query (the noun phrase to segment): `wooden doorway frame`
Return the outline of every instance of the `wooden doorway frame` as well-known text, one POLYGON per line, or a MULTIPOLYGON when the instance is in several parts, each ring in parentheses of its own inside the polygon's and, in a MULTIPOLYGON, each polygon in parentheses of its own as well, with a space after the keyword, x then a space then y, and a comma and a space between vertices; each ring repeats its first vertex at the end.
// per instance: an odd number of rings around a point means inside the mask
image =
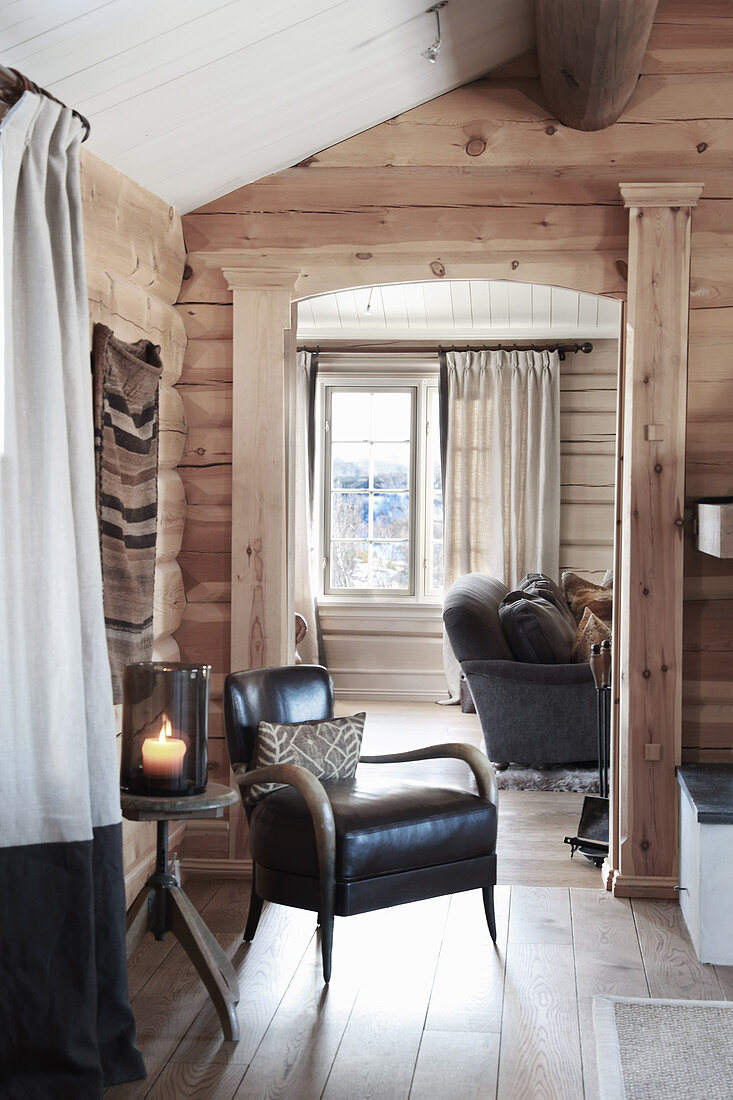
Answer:
MULTIPOLYGON (((620 896, 673 897, 677 879, 677 798, 675 768, 680 761, 682 660, 683 524, 691 212, 701 194, 702 184, 620 184, 629 219, 628 287, 619 424, 623 427, 617 520, 616 646, 611 849, 603 874, 606 886, 620 896)), ((305 279, 297 255, 290 252, 274 265, 272 255, 262 267, 245 254, 231 256, 223 272, 234 299, 233 368, 232 626, 231 649, 232 669, 291 663, 293 658, 292 563, 288 548, 292 525, 287 498, 293 459, 289 445, 294 364, 294 304, 300 299, 354 285, 353 272, 309 257, 309 278, 305 279)), ((392 257, 370 268, 370 283, 414 282, 415 261, 392 257)), ((461 278, 497 278, 492 264, 472 255, 461 264, 461 278)), ((560 285, 595 294, 585 271, 575 279, 565 256, 560 285)), ((231 829, 230 857, 241 858, 246 849, 243 829, 231 829)))

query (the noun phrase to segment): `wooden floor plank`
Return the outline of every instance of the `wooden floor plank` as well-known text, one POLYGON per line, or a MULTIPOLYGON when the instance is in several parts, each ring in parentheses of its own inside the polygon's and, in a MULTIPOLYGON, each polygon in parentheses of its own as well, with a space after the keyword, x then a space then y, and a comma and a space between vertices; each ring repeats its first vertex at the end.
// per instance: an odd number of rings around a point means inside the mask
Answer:
POLYGON ((724 999, 714 966, 699 963, 697 959, 678 904, 673 901, 660 901, 633 899, 632 905, 651 997, 709 1000, 724 999))
POLYGON ((310 946, 313 961, 315 957, 315 914, 275 905, 265 905, 255 939, 249 945, 241 941, 246 910, 240 907, 248 886, 239 882, 227 883, 227 894, 220 902, 218 913, 212 917, 212 930, 217 931, 217 938, 230 956, 238 975, 240 998, 237 1010, 241 1038, 237 1044, 224 1041, 218 1018, 212 1004, 206 1001, 186 1032, 172 1058, 176 1061, 230 1062, 245 1066, 251 1061, 304 954, 310 946), (229 926, 237 927, 234 932, 220 930, 229 926))
POLYGON ((245 1068, 239 1065, 192 1063, 177 1062, 166 1065, 148 1095, 148 1100, 232 1100, 242 1077, 245 1068))
POLYGON ((427 1031, 423 1034, 409 1100, 444 1100, 448 1097, 455 1097, 461 1100, 484 1100, 495 1095, 498 1070, 499 1048, 499 1035, 473 1031, 465 1033, 452 1030, 448 1032, 427 1031))
POLYGON ((321 965, 308 960, 301 963, 262 1040, 236 1094, 236 1100, 319 1100, 327 1080, 353 1006, 359 985, 359 976, 342 959, 342 965, 335 968, 329 986, 324 986, 321 965))
POLYGON ((498 863, 497 882, 514 885, 585 887, 598 890, 600 883, 600 872, 584 857, 577 855, 571 860, 571 848, 563 842, 565 835, 574 836, 577 832, 584 795, 576 793, 533 791, 499 791, 499 824, 497 845, 498 863))
POLYGON ((554 889, 546 887, 513 886, 511 897, 511 912, 509 928, 509 942, 516 944, 572 944, 572 929, 570 907, 570 897, 568 889, 554 889))
POLYGON ((598 994, 640 997, 648 997, 648 986, 631 905, 625 899, 615 899, 609 892, 574 889, 571 893, 571 910, 585 1100, 597 1100, 599 1093, 592 1005, 593 997, 598 994))
MULTIPOLYGON (((355 1100, 366 1097, 372 1100, 408 1100, 450 899, 438 898, 369 915, 369 936, 363 940, 368 963, 363 969, 361 985, 323 1095, 323 1100, 355 1100)), ((351 922, 364 919, 352 917, 351 922)))
POLYGON ((497 887, 495 891, 495 905, 497 925, 497 945, 493 944, 488 933, 480 891, 470 891, 452 897, 430 1001, 425 1028, 443 1033, 451 1031, 466 1033, 470 1032, 499 1033, 501 1026, 505 958, 509 919, 510 887, 497 887))
POLYGON ((582 1072, 572 944, 512 942, 511 918, 507 952, 503 1018, 499 1060, 498 1100, 517 1100, 521 1097, 536 1100, 583 1100, 582 1072))
POLYGON ((721 966, 715 965, 716 976, 719 983, 725 1000, 733 1001, 733 966, 721 966))

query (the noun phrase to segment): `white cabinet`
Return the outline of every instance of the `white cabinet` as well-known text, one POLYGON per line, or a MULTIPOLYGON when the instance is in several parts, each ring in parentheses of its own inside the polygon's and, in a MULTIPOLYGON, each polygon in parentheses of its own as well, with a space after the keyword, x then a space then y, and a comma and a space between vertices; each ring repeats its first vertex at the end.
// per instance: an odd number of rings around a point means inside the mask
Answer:
POLYGON ((680 906, 696 953, 700 962, 733 965, 733 768, 728 765, 686 765, 678 770, 680 790, 680 906))

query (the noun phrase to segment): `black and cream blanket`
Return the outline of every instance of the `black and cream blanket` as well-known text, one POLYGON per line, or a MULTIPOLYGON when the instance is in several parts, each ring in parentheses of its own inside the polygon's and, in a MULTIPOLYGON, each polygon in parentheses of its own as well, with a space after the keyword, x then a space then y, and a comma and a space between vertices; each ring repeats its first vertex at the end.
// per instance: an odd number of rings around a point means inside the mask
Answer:
POLYGON ((98 512, 102 562, 105 620, 115 703, 121 701, 124 665, 151 659, 153 639, 153 604, 156 543, 158 451, 158 393, 162 366, 157 347, 145 339, 132 344, 121 342, 105 325, 95 324, 93 342, 94 404, 98 512))

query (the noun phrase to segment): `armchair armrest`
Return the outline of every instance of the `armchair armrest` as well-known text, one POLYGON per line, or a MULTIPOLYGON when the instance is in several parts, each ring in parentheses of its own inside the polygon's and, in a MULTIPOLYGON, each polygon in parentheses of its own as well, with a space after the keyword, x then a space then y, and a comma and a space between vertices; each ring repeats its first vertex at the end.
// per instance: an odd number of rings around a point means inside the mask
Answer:
MULTIPOLYGON (((314 828, 319 870, 320 890, 320 915, 322 927, 330 923, 329 938, 332 932, 335 892, 335 868, 336 834, 333 811, 325 789, 319 779, 304 767, 294 764, 275 764, 247 770, 247 764, 235 763, 232 767, 235 782, 243 792, 246 787, 260 783, 275 782, 291 786, 299 791, 305 800, 314 828)), ((324 939, 324 980, 329 981, 330 972, 330 948, 324 939)))
POLYGON ((494 768, 486 756, 475 746, 463 743, 448 743, 406 751, 401 753, 372 756, 360 756, 360 763, 391 763, 450 758, 462 760, 469 766, 476 780, 479 796, 495 805, 498 803, 498 790, 494 768))

